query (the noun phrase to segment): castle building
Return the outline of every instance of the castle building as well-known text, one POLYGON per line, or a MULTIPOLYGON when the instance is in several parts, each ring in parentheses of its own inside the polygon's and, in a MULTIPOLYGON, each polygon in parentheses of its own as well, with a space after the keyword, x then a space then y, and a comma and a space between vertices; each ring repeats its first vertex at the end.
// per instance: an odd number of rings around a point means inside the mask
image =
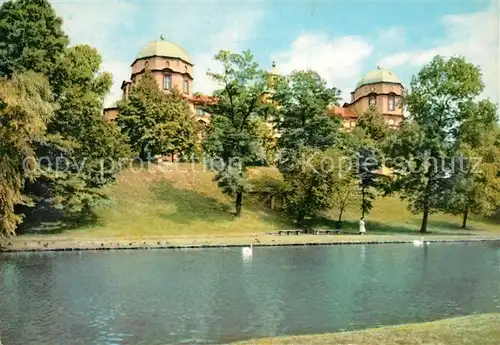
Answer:
POLYGON ((403 115, 402 99, 404 87, 401 81, 393 72, 377 67, 377 69, 369 72, 357 83, 355 90, 351 92, 351 103, 346 103, 341 107, 333 107, 329 113, 341 116, 344 128, 348 130, 355 127, 359 116, 368 110, 370 106, 374 106, 383 117, 386 123, 392 128, 397 128, 402 125, 403 115))
MULTIPOLYGON (((131 65, 131 73, 130 80, 123 81, 121 87, 123 98, 127 98, 133 84, 137 82, 147 70, 151 72, 157 83, 159 88, 165 92, 169 92, 175 88, 183 95, 188 103, 192 113, 198 123, 205 125, 210 122, 210 115, 204 112, 203 106, 215 101, 212 96, 197 94, 193 93, 194 76, 193 71, 194 65, 186 51, 179 46, 166 40, 162 34, 161 40, 149 42, 138 53, 131 65)), ((376 67, 378 69, 368 72, 357 84, 355 90, 351 92, 351 103, 346 103, 341 107, 334 107, 329 110, 329 114, 342 117, 343 127, 347 130, 354 128, 359 116, 369 109, 371 105, 375 106, 388 125, 393 128, 397 128, 402 124, 403 114, 401 103, 404 88, 400 80, 393 72, 376 67)), ((268 91, 265 96, 265 100, 272 96, 275 78, 280 74, 274 61, 273 63, 268 84, 268 91)), ((119 108, 115 106, 104 109, 104 119, 113 123, 119 114, 119 108)))

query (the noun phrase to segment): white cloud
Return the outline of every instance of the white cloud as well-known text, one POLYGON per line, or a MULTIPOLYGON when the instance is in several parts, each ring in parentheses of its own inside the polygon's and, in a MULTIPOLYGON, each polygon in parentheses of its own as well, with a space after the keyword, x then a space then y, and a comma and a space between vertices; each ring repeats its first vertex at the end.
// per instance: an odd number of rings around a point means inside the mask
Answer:
POLYGON ((372 45, 362 37, 356 36, 329 37, 323 34, 303 34, 295 39, 290 48, 285 51, 276 52, 272 54, 272 59, 276 61, 281 72, 287 74, 294 70, 311 69, 319 73, 321 77, 325 79, 330 86, 341 88, 344 101, 350 101, 349 95, 352 90, 353 82, 359 78, 363 69, 364 60, 372 53, 373 49, 372 45))
POLYGON ((128 80, 130 76, 130 69, 131 57, 125 57, 120 54, 120 48, 130 43, 130 38, 125 35, 121 34, 123 29, 132 29, 134 14, 137 9, 133 3, 120 1, 97 2, 88 0, 86 1, 73 2, 51 1, 58 15, 63 18, 63 26, 71 40, 71 44, 88 44, 98 49, 103 59, 102 70, 112 73, 113 77, 113 83, 111 91, 105 101, 105 106, 110 106, 116 101, 120 99, 122 93, 120 87, 123 80, 128 80))
POLYGON ((399 66, 420 67, 430 61, 435 55, 452 56, 458 55, 463 56, 473 63, 481 67, 485 84, 484 96, 489 97, 496 101, 500 100, 500 90, 499 49, 500 41, 499 6, 497 2, 492 2, 487 9, 476 13, 453 15, 446 15, 441 19, 446 33, 444 39, 434 46, 428 49, 421 50, 405 51, 387 56, 380 60, 380 65, 387 68, 391 68, 399 66))
POLYGON ((378 39, 378 43, 386 48, 387 46, 394 47, 405 43, 405 28, 398 26, 391 26, 380 31, 378 39))
POLYGON ((235 52, 239 52, 245 48, 245 43, 252 38, 254 30, 261 20, 263 16, 263 10, 254 8, 252 12, 239 11, 234 13, 228 14, 221 24, 220 29, 207 38, 210 44, 208 48, 193 55, 193 60, 195 64, 195 91, 209 94, 218 86, 206 74, 207 71, 220 71, 220 66, 213 58, 216 53, 221 49, 225 49, 235 52))

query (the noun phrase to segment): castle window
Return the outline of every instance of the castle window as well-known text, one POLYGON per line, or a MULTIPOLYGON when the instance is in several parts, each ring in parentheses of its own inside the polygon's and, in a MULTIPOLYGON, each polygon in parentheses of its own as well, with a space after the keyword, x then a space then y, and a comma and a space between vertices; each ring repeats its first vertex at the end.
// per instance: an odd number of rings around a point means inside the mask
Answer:
POLYGON ((196 108, 196 115, 201 116, 202 116, 206 113, 202 110, 204 109, 198 108, 196 108))
POLYGON ((184 79, 183 89, 184 93, 189 94, 189 81, 188 79, 184 79))
POLYGON ((395 109, 395 96, 392 94, 391 93, 388 97, 388 110, 390 111, 394 111, 395 109))
POLYGON ((172 86, 172 79, 171 75, 165 75, 164 77, 163 84, 164 84, 163 86, 165 90, 170 90, 172 86))
POLYGON ((370 106, 375 105, 376 105, 376 95, 373 94, 369 96, 369 104, 370 106))

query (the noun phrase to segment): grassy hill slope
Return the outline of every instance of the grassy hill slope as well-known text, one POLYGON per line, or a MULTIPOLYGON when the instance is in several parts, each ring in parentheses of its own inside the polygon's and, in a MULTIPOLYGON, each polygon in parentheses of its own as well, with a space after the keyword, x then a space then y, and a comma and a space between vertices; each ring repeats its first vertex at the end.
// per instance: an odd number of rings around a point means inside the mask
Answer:
MULTIPOLYGON (((239 218, 232 216, 233 202, 231 198, 221 193, 212 179, 214 175, 199 165, 179 164, 174 167, 170 166, 151 165, 148 169, 132 168, 123 172, 116 183, 104 190, 105 194, 111 197, 113 201, 108 207, 95 208, 91 217, 68 232, 73 236, 86 235, 101 237, 139 237, 213 235, 261 233, 294 227, 293 222, 283 214, 271 211, 265 207, 261 197, 251 196, 244 198, 243 215, 239 218)), ((373 210, 367 218, 368 231, 383 233, 403 233, 414 232, 418 229, 421 219, 420 215, 415 215, 409 212, 405 203, 394 197, 388 198, 381 198, 376 199, 373 210)), ((500 222, 471 218, 469 231, 459 230, 460 217, 440 214, 432 214, 429 226, 429 231, 463 233, 500 230, 500 222)), ((279 172, 273 168, 254 168, 249 173, 252 179, 258 187, 279 183, 279 172)), ((352 204, 345 213, 346 229, 355 228, 359 215, 359 206, 352 204)), ((325 219, 311 221, 311 225, 321 227, 333 227, 337 214, 336 209, 325 213, 325 219)), ((55 227, 56 231, 60 231, 61 227, 55 227)))

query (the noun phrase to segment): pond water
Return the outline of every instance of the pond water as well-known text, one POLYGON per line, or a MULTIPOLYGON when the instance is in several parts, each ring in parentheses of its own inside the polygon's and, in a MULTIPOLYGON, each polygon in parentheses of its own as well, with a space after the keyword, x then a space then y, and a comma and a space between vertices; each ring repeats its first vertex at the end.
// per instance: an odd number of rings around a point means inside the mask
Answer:
POLYGON ((364 245, 254 248, 252 260, 243 259, 239 248, 223 249, 78 252, 0 254, 0 340, 3 345, 24 344, 159 344, 228 343, 239 340, 269 336, 308 334, 358 329, 388 324, 426 321, 455 316, 487 312, 500 312, 500 243, 469 243, 465 244, 432 244, 426 248, 403 245, 364 245))

